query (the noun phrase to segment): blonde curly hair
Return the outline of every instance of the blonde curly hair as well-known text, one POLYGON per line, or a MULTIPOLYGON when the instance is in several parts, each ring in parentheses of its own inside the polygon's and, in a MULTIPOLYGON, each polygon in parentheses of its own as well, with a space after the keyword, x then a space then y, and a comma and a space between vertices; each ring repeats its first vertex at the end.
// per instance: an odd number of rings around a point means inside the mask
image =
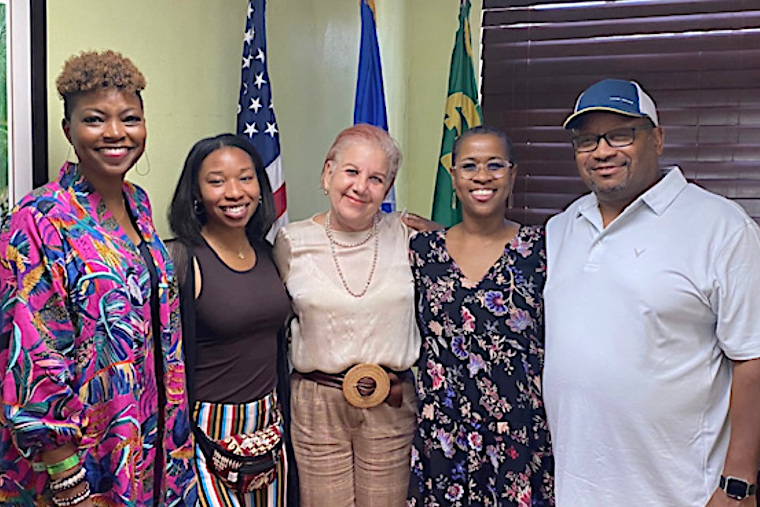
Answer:
POLYGON ((111 50, 99 51, 86 51, 71 57, 64 63, 63 69, 56 80, 57 91, 64 103, 64 117, 69 121, 74 100, 78 94, 101 89, 114 88, 127 93, 135 93, 138 97, 142 107, 142 99, 140 92, 146 87, 146 79, 132 61, 119 53, 111 50))

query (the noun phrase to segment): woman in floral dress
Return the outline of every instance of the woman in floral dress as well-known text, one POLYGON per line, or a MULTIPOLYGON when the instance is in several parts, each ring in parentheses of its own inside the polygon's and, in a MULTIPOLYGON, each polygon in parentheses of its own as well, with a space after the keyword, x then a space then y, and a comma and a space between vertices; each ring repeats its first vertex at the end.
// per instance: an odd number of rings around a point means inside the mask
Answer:
POLYGON ((459 137, 452 153, 452 180, 463 210, 463 221, 449 229, 420 234, 411 240, 411 260, 418 296, 417 312, 424 346, 418 363, 419 427, 414 438, 408 506, 546 506, 554 504, 551 450, 541 394, 541 373, 543 358, 543 311, 541 295, 545 274, 544 228, 520 225, 504 219, 504 210, 516 176, 511 142, 500 130, 478 126, 459 137))

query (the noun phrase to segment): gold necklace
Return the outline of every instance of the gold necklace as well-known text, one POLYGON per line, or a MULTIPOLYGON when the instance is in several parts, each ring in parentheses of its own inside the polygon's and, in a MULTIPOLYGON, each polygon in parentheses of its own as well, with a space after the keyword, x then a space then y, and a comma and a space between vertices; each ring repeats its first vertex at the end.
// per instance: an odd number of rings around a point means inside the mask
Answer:
POLYGON ((330 222, 330 212, 328 211, 325 216, 325 231, 329 241, 331 255, 338 274, 345 290, 352 296, 356 298, 361 298, 366 294, 373 278, 377 263, 378 255, 378 241, 379 235, 377 230, 379 219, 378 215, 373 216, 373 221, 369 235, 365 239, 354 245, 346 245, 335 240, 330 222), (370 271, 366 282, 362 291, 358 293, 354 292, 349 286, 340 266, 336 253, 335 248, 337 246, 345 248, 350 248, 360 246, 368 242, 374 236, 373 255, 370 271))
POLYGON ((127 204, 125 200, 122 200, 122 209, 118 216, 106 206, 106 210, 107 208, 111 213, 113 220, 115 220, 119 225, 123 219, 127 216, 127 204))
POLYGON ((245 260, 247 253, 244 247, 240 249, 228 248, 226 245, 218 243, 215 240, 210 242, 210 238, 204 235, 203 237, 212 249, 217 249, 225 251, 236 254, 239 259, 245 260))

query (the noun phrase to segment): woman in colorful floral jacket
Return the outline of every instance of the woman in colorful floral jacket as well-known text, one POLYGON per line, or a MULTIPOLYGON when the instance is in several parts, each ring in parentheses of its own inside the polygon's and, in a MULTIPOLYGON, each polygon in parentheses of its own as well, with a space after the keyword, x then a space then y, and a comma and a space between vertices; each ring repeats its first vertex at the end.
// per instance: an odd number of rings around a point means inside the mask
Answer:
POLYGON ((146 134, 141 93, 146 81, 131 61, 111 51, 80 54, 68 60, 56 83, 64 102, 63 129, 80 162, 65 164, 58 179, 24 197, 13 211, 0 236, 3 326, 0 344, 0 504, 72 506, 109 505, 138 506, 167 506, 194 505, 195 495, 176 285, 170 259, 154 228, 146 192, 123 179, 144 152, 146 134))

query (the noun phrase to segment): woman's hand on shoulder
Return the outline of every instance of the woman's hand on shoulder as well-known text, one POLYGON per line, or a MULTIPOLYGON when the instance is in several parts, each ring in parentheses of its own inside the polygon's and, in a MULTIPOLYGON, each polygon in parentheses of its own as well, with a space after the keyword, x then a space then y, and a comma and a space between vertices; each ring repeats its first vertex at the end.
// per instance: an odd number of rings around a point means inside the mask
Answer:
POLYGON ((285 281, 290 269, 292 247, 290 237, 285 227, 279 229, 276 235, 272 253, 275 264, 282 280, 285 281))
POLYGON ((442 225, 413 213, 404 212, 401 216, 401 219, 405 225, 418 232, 425 232, 437 230, 445 228, 442 225))

